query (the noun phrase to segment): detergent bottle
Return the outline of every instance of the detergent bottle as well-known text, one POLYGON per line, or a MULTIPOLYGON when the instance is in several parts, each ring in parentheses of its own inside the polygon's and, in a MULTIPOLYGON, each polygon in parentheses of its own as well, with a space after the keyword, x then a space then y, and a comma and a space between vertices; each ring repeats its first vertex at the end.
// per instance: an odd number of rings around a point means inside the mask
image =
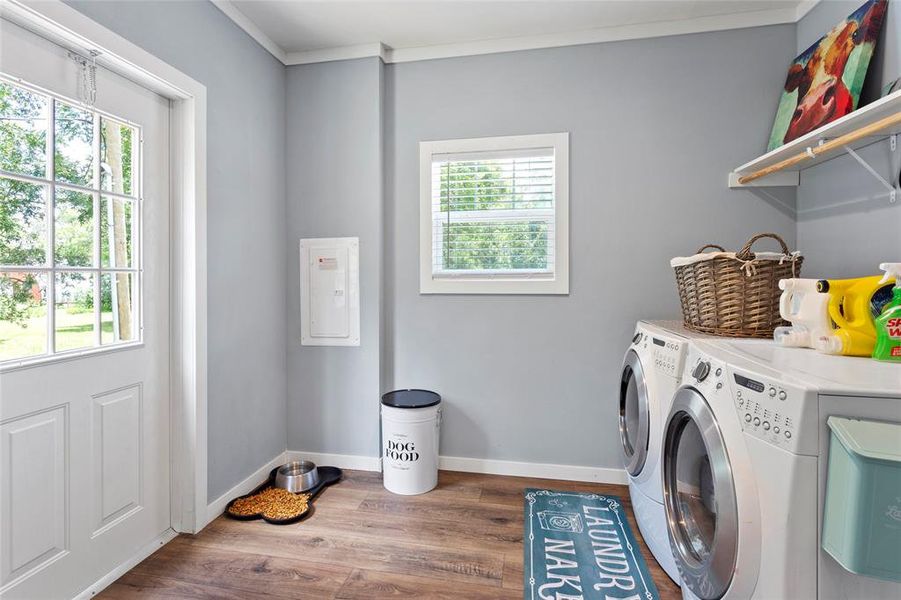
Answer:
POLYGON ((791 326, 778 327, 774 332, 774 339, 784 346, 814 348, 814 343, 819 337, 833 334, 833 325, 828 313, 829 294, 819 293, 817 288, 818 280, 812 279, 791 278, 779 280, 779 287, 782 291, 779 307, 781 318, 790 322, 791 326))
POLYGON ((875 323, 877 335, 876 344, 872 356, 878 360, 901 362, 901 263, 882 263, 879 268, 886 272, 881 281, 885 282, 893 280, 894 284, 892 298, 884 308, 881 315, 877 317, 875 323))
POLYGON ((839 280, 819 280, 816 285, 819 292, 828 294, 828 314, 834 324, 834 330, 830 333, 818 336, 814 343, 815 348, 823 353, 856 356, 871 356, 876 342, 876 331, 874 321, 891 298, 893 284, 883 282, 879 275, 860 278, 839 280))

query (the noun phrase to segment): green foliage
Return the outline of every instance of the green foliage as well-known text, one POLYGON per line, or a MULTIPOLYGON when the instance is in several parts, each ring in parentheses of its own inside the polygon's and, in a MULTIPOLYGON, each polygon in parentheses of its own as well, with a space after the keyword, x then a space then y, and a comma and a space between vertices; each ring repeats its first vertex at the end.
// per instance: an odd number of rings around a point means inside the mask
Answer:
POLYGON ((547 269, 547 247, 548 239, 546 222, 536 222, 462 223, 444 224, 445 239, 452 239, 445 247, 444 269, 452 270, 500 270, 523 269, 547 269))
POLYGON ((84 186, 91 186, 93 182, 93 137, 94 133, 93 118, 89 111, 76 108, 61 102, 56 102, 55 141, 56 149, 54 157, 54 165, 56 181, 66 182, 84 186))
MULTIPOLYGON (((44 176, 46 165, 46 99, 11 85, 0 83, 0 167, 7 171, 36 176, 44 176)), ((0 264, 15 265, 41 264, 45 259, 43 225, 45 217, 45 200, 41 186, 3 178, 0 182, 0 264)), ((9 310, 0 308, 0 318, 9 310)))
MULTIPOLYGON (((46 99, 7 84, 0 84, 0 165, 4 170, 36 176, 44 176, 46 167, 46 99)), ((46 257, 44 236, 45 200, 41 186, 3 178, 0 182, 0 264, 15 265, 30 265, 43 263, 46 257)), ((14 274, 0 278, 0 320, 7 320, 23 325, 34 299, 31 292, 36 280, 34 274, 14 274)))
POLYGON ((37 278, 34 274, 17 274, 0 276, 0 321, 9 321, 24 327, 26 320, 39 304, 34 299, 32 295, 33 289, 39 285, 37 278))
POLYGON ((93 260, 93 196, 89 194, 66 190, 58 190, 56 200, 55 223, 55 235, 56 241, 54 258, 57 265, 81 266, 85 267, 92 266, 93 260))
MULTIPOLYGON (((31 292, 35 276, 28 273, 28 266, 45 265, 48 253, 47 242, 46 186, 2 177, 0 181, 0 264, 24 267, 13 277, 4 277, 0 289, 0 319, 23 325, 30 309, 41 301, 31 292)), ((0 168, 9 172, 40 177, 46 177, 48 99, 7 83, 0 83, 0 168)), ((55 128, 57 150, 54 156, 55 180, 89 186, 93 186, 93 117, 90 111, 57 102, 55 128)), ((89 266, 93 264, 93 198, 91 194, 59 189, 56 197, 55 236, 54 258, 57 265, 89 266)), ((132 129, 109 121, 110 126, 118 127, 121 138, 122 181, 116 182, 126 194, 131 191, 132 129)), ((108 282, 102 302, 106 310, 111 306, 111 290, 108 282)), ((92 298, 83 294, 76 299, 76 305, 90 305, 92 298)), ((130 249, 131 227, 127 231, 127 242, 130 249)), ((101 139, 103 150, 107 151, 105 135, 101 139)), ((131 205, 127 203, 126 214, 130 217, 131 205)), ((108 242, 104 254, 109 258, 108 242)), ((107 178, 114 176, 106 169, 107 178)))
MULTIPOLYGON (((41 186, 10 179, 0 179, 0 264, 11 265, 31 265, 42 264, 45 260, 45 201, 41 186)), ((0 120, 0 127, 4 126, 0 120)))
POLYGON ((471 211, 509 208, 514 191, 507 181, 501 177, 502 170, 498 165, 487 162, 450 162, 441 169, 440 187, 441 211, 471 211))
POLYGON ((40 177, 45 176, 46 162, 46 99, 8 84, 0 83, 0 159, 0 166, 5 170, 40 177))
MULTIPOLYGON (((95 112, 52 99, 0 81, 0 169, 15 174, 47 179, 49 127, 53 127, 55 145, 52 161, 56 185, 24 182, 10 177, 0 177, 0 263, 8 268, 0 277, 0 361, 46 352, 46 339, 40 323, 46 323, 47 308, 55 310, 57 350, 93 345, 94 277, 100 277, 100 306, 103 331, 113 334, 114 274, 84 273, 61 270, 49 275, 35 272, 33 267, 52 264, 59 267, 95 267, 95 219, 100 222, 100 266, 132 266, 132 236, 135 202, 106 194, 110 193, 134 195, 132 161, 137 129, 100 116, 99 141, 95 137, 95 112), (100 189, 99 215, 95 215, 96 192, 81 192, 65 185, 100 189), (47 277, 55 277, 55 298, 47 298, 47 277), (94 180, 97 157, 95 141, 99 142, 100 181, 94 180), (47 232, 52 222, 55 236, 48 248, 47 232), (49 194, 54 193, 52 214, 47 214, 49 194), (116 246, 112 231, 125 242, 116 246), (120 254, 112 261, 113 252, 120 254)), ((131 294, 120 297, 119 324, 132 322, 131 294)))

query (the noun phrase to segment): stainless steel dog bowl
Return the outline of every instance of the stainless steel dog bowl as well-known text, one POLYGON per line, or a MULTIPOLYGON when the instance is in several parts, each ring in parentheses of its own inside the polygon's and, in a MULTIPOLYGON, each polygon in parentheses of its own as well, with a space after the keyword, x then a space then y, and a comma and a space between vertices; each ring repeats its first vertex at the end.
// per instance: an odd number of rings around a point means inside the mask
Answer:
POLYGON ((289 491, 295 493, 304 492, 316 486, 320 480, 317 466, 311 461, 302 460, 290 462, 278 468, 275 478, 275 486, 289 491))

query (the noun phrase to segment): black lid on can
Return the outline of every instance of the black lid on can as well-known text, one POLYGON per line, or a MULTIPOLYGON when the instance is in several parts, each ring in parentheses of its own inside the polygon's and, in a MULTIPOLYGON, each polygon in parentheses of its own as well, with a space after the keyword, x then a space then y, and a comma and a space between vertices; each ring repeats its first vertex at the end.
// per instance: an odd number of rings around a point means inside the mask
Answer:
POLYGON ((384 394, 381 399, 381 403, 386 406, 397 408, 422 408, 434 406, 440 403, 441 399, 440 395, 432 391, 420 389, 405 389, 392 391, 384 394))

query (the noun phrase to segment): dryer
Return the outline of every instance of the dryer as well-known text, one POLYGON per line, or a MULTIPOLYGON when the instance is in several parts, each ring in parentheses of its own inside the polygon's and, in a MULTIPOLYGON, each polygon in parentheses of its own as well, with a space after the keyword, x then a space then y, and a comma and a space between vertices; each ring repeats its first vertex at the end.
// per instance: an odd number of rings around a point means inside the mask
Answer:
POLYGON ((901 597, 900 585, 850 575, 819 549, 820 521, 825 485, 826 444, 825 421, 829 413, 901 421, 901 373, 897 367, 863 359, 825 356, 806 349, 783 348, 771 342, 693 340, 683 371, 682 386, 676 391, 665 429, 662 453, 664 500, 670 544, 682 581, 683 597, 692 599, 849 598, 880 598, 901 597))
MULTIPOLYGON (((817 600, 901 599, 901 583, 885 581, 852 573, 846 570, 822 548, 822 522, 826 491, 830 434, 827 421, 830 416, 836 416, 901 423, 901 365, 876 361, 864 358, 825 355, 807 349, 783 347, 772 342, 762 343, 745 340, 717 341, 720 346, 754 361, 766 364, 779 370, 793 373, 815 391, 816 400, 815 427, 817 434, 816 454, 818 459, 815 509, 816 518, 816 562, 817 600)), ((781 390, 777 388, 774 397, 782 399, 781 390)), ((775 392, 767 387, 766 398, 775 392)))
POLYGON ((660 469, 663 426, 673 394, 678 387, 687 346, 687 338, 676 331, 679 327, 665 322, 640 321, 624 358, 620 386, 619 424, 623 461, 629 477, 630 498, 640 532, 656 560, 672 579, 678 583, 678 572, 668 543, 660 469))

